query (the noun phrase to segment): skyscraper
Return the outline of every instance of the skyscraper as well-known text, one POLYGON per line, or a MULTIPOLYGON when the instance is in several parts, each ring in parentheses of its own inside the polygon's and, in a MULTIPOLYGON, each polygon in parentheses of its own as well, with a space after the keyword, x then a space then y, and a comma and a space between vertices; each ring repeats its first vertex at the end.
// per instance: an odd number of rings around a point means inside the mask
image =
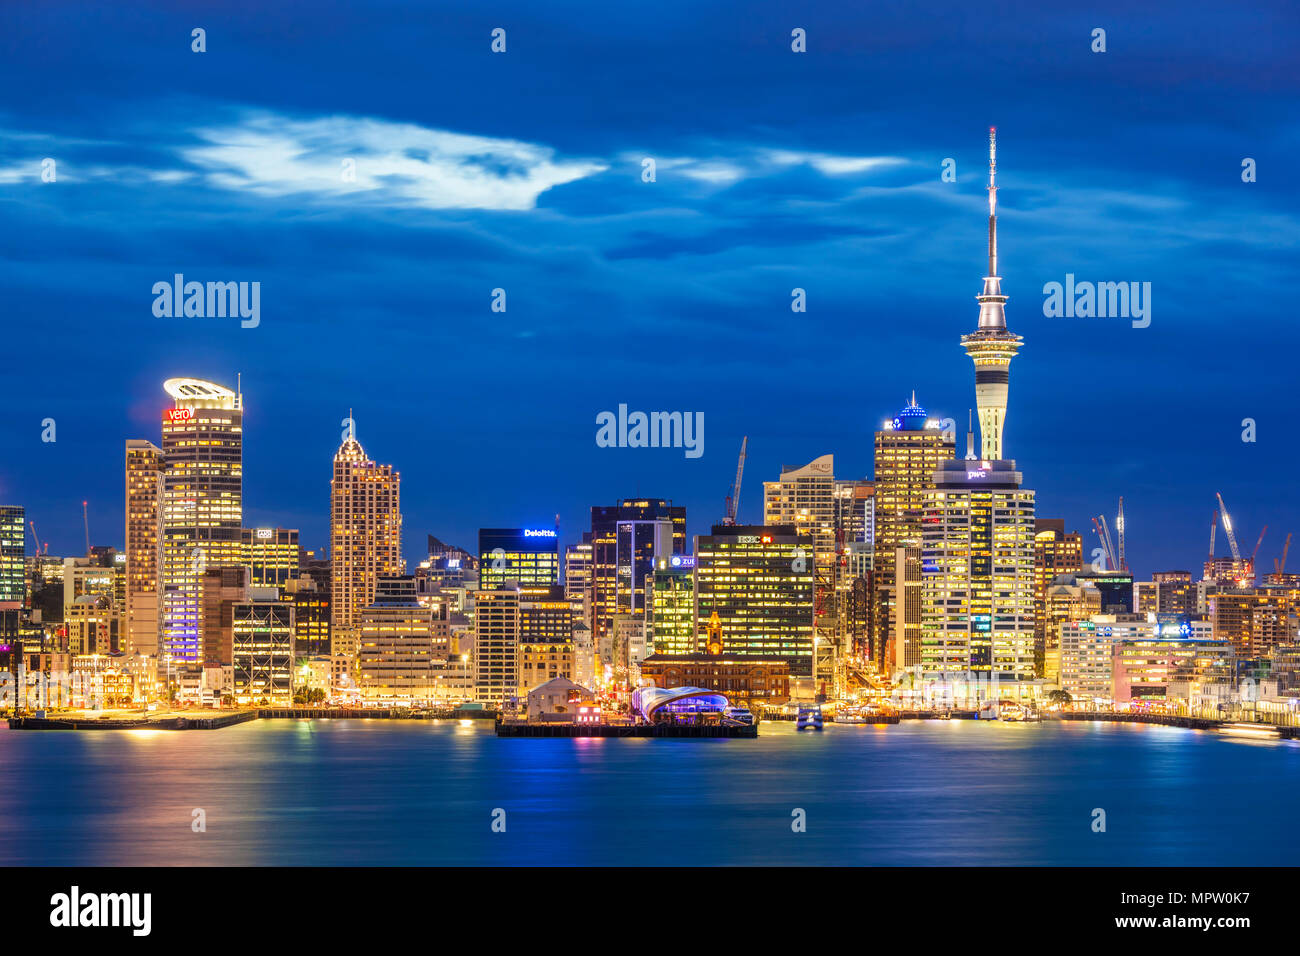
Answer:
POLYGON ((695 537, 695 634, 706 635, 713 613, 719 616, 721 653, 787 659, 792 679, 813 677, 814 638, 814 569, 810 556, 813 546, 813 536, 799 532, 794 526, 713 526, 711 535, 695 537))
POLYGON ((0 605, 15 604, 21 607, 25 593, 25 509, 20 506, 0 506, 0 605))
POLYGON ((360 611, 375 600, 377 582, 380 575, 401 575, 404 571, 401 550, 400 476, 391 465, 379 465, 369 458, 354 436, 349 433, 334 456, 331 486, 331 598, 334 628, 351 629, 359 623, 360 611))
POLYGON ((558 537, 555 530, 546 528, 514 528, 510 529, 479 529, 479 587, 484 590, 503 587, 507 581, 513 581, 523 586, 551 586, 559 583, 558 537))
POLYGON ((953 433, 944 431, 917 402, 914 391, 910 403, 875 433, 874 454, 875 514, 875 582, 878 612, 876 619, 876 652, 878 659, 919 664, 919 619, 913 614, 908 620, 917 639, 899 646, 908 605, 899 602, 896 590, 897 570, 901 560, 904 568, 913 567, 919 584, 919 555, 899 554, 899 549, 920 547, 926 491, 933 490, 935 474, 942 462, 950 460, 956 455, 953 433))
POLYGON ((622 499, 616 506, 592 506, 590 541, 592 548, 591 590, 592 594, 592 636, 598 647, 612 636, 613 619, 616 614, 632 614, 644 616, 647 584, 659 558, 685 554, 686 510, 684 506, 674 506, 667 499, 622 499))
POLYGON ((289 582, 298 579, 300 557, 299 534, 296 529, 270 528, 258 528, 242 530, 243 556, 241 563, 247 565, 251 571, 251 585, 257 587, 268 587, 285 588, 289 582))
POLYGON ((162 508, 164 459, 163 450, 146 440, 127 440, 125 455, 126 630, 129 647, 136 653, 154 656, 158 654, 161 623, 159 601, 159 585, 162 536, 162 508))
POLYGON ((203 655, 200 600, 201 576, 207 567, 239 566, 242 562, 242 395, 214 383, 190 378, 172 378, 163 385, 175 406, 164 410, 162 418, 163 486, 162 511, 163 543, 162 550, 163 652, 173 664, 201 664, 203 655))
POLYGON ((1081 535, 1077 532, 1065 533, 1064 519, 1036 519, 1034 546, 1035 559, 1034 578, 1034 596, 1035 672, 1040 678, 1045 676, 1046 656, 1048 649, 1056 647, 1059 641, 1059 634, 1052 634, 1049 629, 1050 623, 1047 594, 1052 583, 1059 575, 1080 571, 1083 564, 1081 535))
POLYGON ((1002 438, 1008 401, 1009 366, 1020 347, 1021 337, 1009 332, 1006 327, 1004 307, 1007 297, 1002 294, 998 269, 996 226, 996 128, 989 128, 989 168, 988 273, 984 279, 983 290, 977 298, 980 308, 977 330, 962 337, 962 345, 976 367, 976 393, 983 460, 1000 460, 1003 456, 1002 438))

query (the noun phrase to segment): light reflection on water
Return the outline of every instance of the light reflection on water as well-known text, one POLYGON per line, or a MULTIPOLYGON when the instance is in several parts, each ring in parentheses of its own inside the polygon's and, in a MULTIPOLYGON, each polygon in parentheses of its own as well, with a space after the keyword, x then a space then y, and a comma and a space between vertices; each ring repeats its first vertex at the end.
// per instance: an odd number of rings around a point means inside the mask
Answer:
POLYGON ((1300 849, 1300 825, 1292 809, 1300 778, 1300 746, 1155 726, 1060 723, 1016 724, 954 720, 879 726, 828 726, 824 732, 797 732, 792 723, 766 722, 758 740, 497 739, 486 721, 258 721, 216 731, 0 732, 0 863, 49 865, 240 864, 944 864, 1291 865, 1300 849), (1091 832, 1091 810, 1106 809, 1107 833, 1091 832), (806 810, 807 832, 791 832, 793 809, 806 810), (207 832, 190 830, 195 807, 206 810, 207 832), (507 813, 506 833, 491 832, 492 810, 507 813))

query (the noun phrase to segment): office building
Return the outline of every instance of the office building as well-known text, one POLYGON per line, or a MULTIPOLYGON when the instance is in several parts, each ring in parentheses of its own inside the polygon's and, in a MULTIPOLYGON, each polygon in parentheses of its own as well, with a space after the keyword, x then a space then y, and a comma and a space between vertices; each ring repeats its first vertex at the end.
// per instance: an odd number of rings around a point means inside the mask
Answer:
POLYGON ((901 559, 908 568, 909 553, 899 554, 899 549, 920 548, 925 493, 933 489, 934 476, 941 463, 955 456, 954 432, 943 430, 916 401, 914 392, 908 405, 874 434, 875 535, 874 586, 877 608, 874 644, 876 660, 887 659, 897 666, 919 665, 919 621, 913 616, 907 617, 907 606, 900 606, 896 590, 897 570, 901 559), (903 617, 912 629, 903 636, 903 617))
POLYGON ((150 442, 142 440, 127 440, 125 454, 126 631, 130 648, 136 653, 153 656, 158 654, 161 629, 159 590, 162 532, 162 509, 164 456, 162 450, 150 442))
POLYGON ((1039 677, 1045 676, 1047 646, 1056 642, 1048 632, 1050 618, 1047 609, 1047 593, 1051 584, 1061 575, 1081 571, 1083 564, 1082 539, 1078 532, 1066 533, 1063 519, 1047 519, 1037 518, 1035 522, 1034 549, 1034 673, 1039 677))
POLYGON ((382 575, 377 578, 374 601, 361 610, 358 626, 357 668, 361 695, 366 702, 406 705, 432 700, 435 683, 434 665, 436 659, 433 628, 434 610, 418 601, 414 575, 382 575))
POLYGON ((348 435, 334 457, 331 485, 331 607, 335 629, 352 629, 358 624, 362 610, 374 602, 379 577, 404 574, 401 551, 400 475, 389 465, 380 465, 369 458, 355 437, 348 435))
POLYGON ((251 586, 285 588, 288 582, 298 578, 300 571, 299 563, 301 551, 298 531, 294 529, 270 528, 242 529, 242 539, 244 551, 242 563, 251 569, 251 586))
POLYGON ((694 584, 695 560, 693 556, 675 555, 670 558, 660 558, 652 576, 647 618, 647 638, 654 653, 673 654, 691 653, 697 650, 695 629, 694 584))
POLYGON ((202 649, 202 662, 231 667, 234 662, 234 629, 236 605, 250 600, 250 572, 246 566, 207 568, 200 577, 200 610, 202 649))
POLYGON ((175 403, 162 414, 163 489, 162 510, 162 576, 163 654, 174 665, 201 665, 203 650, 201 629, 200 582, 205 568, 239 566, 242 562, 242 397, 224 386, 191 378, 172 378, 163 387, 175 403))
POLYGON ((487 590, 501 588, 511 581, 525 587, 548 587, 559 583, 559 561, 557 533, 554 529, 538 528, 514 528, 510 529, 479 529, 479 590, 487 590))
POLYGON ((294 610, 292 605, 281 602, 275 588, 258 587, 249 589, 247 600, 232 603, 232 637, 233 694, 236 704, 253 704, 265 702, 272 705, 286 705, 291 702, 293 691, 293 663, 294 610))
POLYGON ((717 613, 720 624, 720 645, 722 653, 787 660, 791 678, 813 678, 814 639, 814 566, 808 559, 814 549, 813 535, 799 533, 793 525, 773 526, 714 525, 710 535, 695 537, 695 633, 704 634, 711 616, 717 613))
POLYGON ((20 610, 25 600, 25 547, 26 533, 24 508, 20 506, 0 506, 0 609, 20 610))
POLYGON ((659 558, 685 554, 686 509, 665 499, 641 498, 620 500, 616 506, 594 506, 591 510, 591 532, 583 538, 592 545, 591 583, 593 636, 597 643, 611 638, 614 614, 634 614, 645 617, 647 585, 659 558))
POLYGON ((475 591, 474 636, 474 691, 477 700, 499 704, 517 695, 519 685, 518 652, 520 629, 520 591, 515 588, 475 591))

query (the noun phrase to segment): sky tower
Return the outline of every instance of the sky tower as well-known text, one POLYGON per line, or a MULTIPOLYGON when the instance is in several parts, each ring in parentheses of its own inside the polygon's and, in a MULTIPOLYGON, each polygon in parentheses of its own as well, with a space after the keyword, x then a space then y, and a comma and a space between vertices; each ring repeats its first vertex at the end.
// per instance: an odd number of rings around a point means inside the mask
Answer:
POLYGON ((989 204, 988 273, 984 279, 982 294, 977 296, 980 306, 977 330, 962 337, 962 346, 975 364, 976 399, 980 424, 982 458, 986 460, 1003 460, 1002 436, 1008 399, 1009 364, 1020 348, 1021 336, 1009 332, 1006 327, 1004 307, 1007 297, 1001 293, 997 257, 996 216, 996 127, 989 129, 989 204))

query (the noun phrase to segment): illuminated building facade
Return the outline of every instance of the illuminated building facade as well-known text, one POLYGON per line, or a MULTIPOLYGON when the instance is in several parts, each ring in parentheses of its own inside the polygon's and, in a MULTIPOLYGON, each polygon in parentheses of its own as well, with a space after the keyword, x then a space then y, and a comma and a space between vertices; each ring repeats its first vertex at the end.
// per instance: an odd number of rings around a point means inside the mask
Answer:
POLYGON ((268 528, 243 529, 242 536, 244 551, 242 563, 251 569, 251 586, 285 588, 288 582, 298 578, 300 557, 299 534, 296 529, 268 528))
POLYGON ((1045 596, 1045 626, 1044 677, 1050 685, 1059 685, 1061 670, 1061 626, 1066 623, 1084 621, 1102 612, 1101 595, 1095 586, 1073 574, 1063 574, 1048 585, 1045 596))
POLYGON ((935 488, 926 495, 923 537, 923 603, 922 662, 923 676, 933 679, 942 674, 970 674, 974 679, 1031 680, 1034 675, 1034 492, 1021 488, 1021 477, 1013 461, 960 460, 945 463, 935 475, 935 488))
POLYGON ((570 601, 580 603, 582 608, 582 619, 590 628, 592 599, 591 589, 592 585, 594 550, 590 540, 590 532, 585 532, 583 536, 584 540, 566 547, 564 559, 564 584, 566 596, 570 601))
POLYGON ((901 667, 904 660, 909 667, 919 663, 919 619, 907 615, 908 608, 899 604, 896 586, 899 560, 909 561, 908 553, 899 556, 899 548, 920 548, 925 495, 934 487, 934 476, 941 464, 955 456, 954 431, 946 431, 917 404, 914 392, 910 403, 874 434, 875 530, 875 590, 877 601, 875 652, 901 667), (903 633, 904 618, 912 630, 903 633))
POLYGON ((281 599, 293 605, 295 613, 294 655, 296 660, 324 657, 330 657, 332 653, 330 601, 329 592, 319 586, 315 578, 304 573, 295 580, 289 581, 281 594, 281 599))
POLYGON ((1112 681, 1108 696, 1117 704, 1128 704, 1136 701, 1151 702, 1186 701, 1192 698, 1200 686, 1233 682, 1234 651, 1228 642, 1197 635, 1172 639, 1162 634, 1158 636, 1121 640, 1112 647, 1112 681))
POLYGON ((129 646, 136 653, 154 656, 158 655, 161 624, 159 600, 159 586, 162 534, 162 508, 164 457, 162 449, 145 440, 127 440, 125 454, 125 468, 126 628, 129 646))
POLYGON ((175 403, 162 414, 162 448, 164 459, 162 513, 163 544, 162 549, 163 654, 174 664, 202 664, 200 582, 205 568, 242 565, 242 397, 224 386, 191 378, 167 379, 163 386, 175 403))
POLYGON ((475 592, 474 635, 474 691, 478 701, 499 703, 517 695, 519 684, 520 593, 518 589, 510 588, 475 592))
POLYGON ((1196 613, 1196 589, 1191 572, 1179 570, 1153 573, 1152 582, 1155 586, 1155 606, 1153 610, 1157 613, 1189 615, 1196 613))
POLYGON ((1163 641, 1183 645, 1190 653, 1212 638, 1211 624, 1204 621, 1187 621, 1164 623, 1135 614, 1098 614, 1086 620, 1067 622, 1061 627, 1061 687, 1074 697, 1113 701, 1114 666, 1116 645, 1127 643, 1144 644, 1163 641))
POLYGON ((647 617, 647 638, 654 653, 673 654, 693 653, 697 648, 695 628, 694 577, 695 560, 693 556, 675 555, 670 558, 660 558, 652 577, 647 617))
POLYGON ((511 529, 479 529, 479 589, 487 590, 505 587, 507 582, 513 582, 525 587, 547 587, 559 583, 558 535, 554 529, 515 528, 511 529))
POLYGON ((381 465, 369 459, 357 440, 351 434, 342 443, 334 458, 331 485, 331 600, 334 628, 352 629, 359 623, 362 609, 374 602, 379 577, 402 575, 404 571, 401 548, 400 475, 389 465, 381 465))
POLYGON ((417 596, 414 575, 382 575, 377 580, 374 601, 360 611, 357 658, 358 681, 363 699, 369 702, 404 704, 427 701, 433 698, 435 681, 434 667, 435 657, 433 626, 433 609, 420 603, 417 596))
POLYGON ((21 610, 25 597, 26 589, 25 566, 25 509, 20 506, 0 506, 0 609, 11 611, 21 610))
POLYGON ((923 588, 924 580, 922 558, 923 553, 919 539, 914 543, 900 546, 895 549, 893 566, 890 570, 891 592, 888 609, 892 619, 892 626, 889 632, 893 667, 898 670, 920 667, 922 660, 923 616, 923 588))
POLYGON ((769 657, 700 652, 673 654, 655 652, 641 662, 641 678, 657 688, 694 687, 724 693, 733 703, 752 708, 765 704, 779 704, 790 700, 790 669, 786 661, 769 657))
POLYGON ((249 600, 235 603, 232 609, 232 651, 234 700, 238 704, 260 703, 263 699, 273 705, 285 705, 292 701, 294 608, 280 601, 273 588, 255 588, 250 591, 249 600))
POLYGON ((1060 575, 1080 571, 1083 563, 1082 538, 1078 532, 1066 533, 1063 519, 1035 519, 1034 549, 1034 672, 1039 677, 1045 677, 1046 655, 1048 645, 1056 643, 1056 638, 1049 634, 1050 618, 1047 609, 1047 592, 1053 581, 1060 575))
POLYGON ((592 544, 591 593, 593 639, 599 644, 612 637, 613 619, 616 614, 645 615, 647 584, 659 558, 685 554, 686 509, 665 499, 622 499, 616 506, 594 506, 591 510, 591 532, 583 538, 592 544))
POLYGON ((717 613, 721 628, 721 654, 786 660, 792 678, 813 677, 814 637, 814 565, 809 559, 814 547, 812 534, 800 534, 793 525, 772 526, 714 525, 711 535, 695 537, 695 633, 705 634, 710 617, 717 613))

